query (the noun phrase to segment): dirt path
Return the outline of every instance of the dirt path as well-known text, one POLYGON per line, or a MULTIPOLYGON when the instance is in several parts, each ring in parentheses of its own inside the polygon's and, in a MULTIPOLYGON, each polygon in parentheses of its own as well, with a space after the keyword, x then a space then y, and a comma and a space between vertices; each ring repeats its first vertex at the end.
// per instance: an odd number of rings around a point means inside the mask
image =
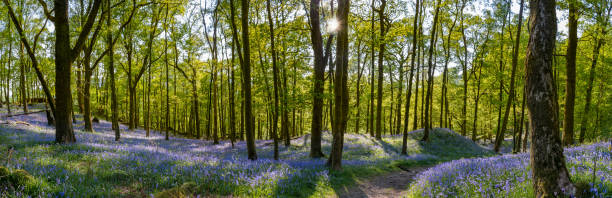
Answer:
POLYGON ((357 181, 356 185, 337 190, 338 197, 343 198, 382 198, 387 197, 391 198, 404 197, 410 183, 412 183, 415 176, 419 173, 431 167, 417 167, 403 168, 402 166, 402 170, 372 177, 357 181))

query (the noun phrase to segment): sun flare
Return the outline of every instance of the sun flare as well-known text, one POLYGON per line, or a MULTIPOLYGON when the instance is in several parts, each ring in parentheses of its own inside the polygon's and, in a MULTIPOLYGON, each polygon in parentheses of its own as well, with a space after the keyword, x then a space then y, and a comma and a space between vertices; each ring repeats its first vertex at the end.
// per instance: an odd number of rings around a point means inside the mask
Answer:
POLYGON ((338 31, 340 25, 338 20, 336 18, 332 18, 327 21, 327 25, 326 29, 328 33, 334 33, 338 31))

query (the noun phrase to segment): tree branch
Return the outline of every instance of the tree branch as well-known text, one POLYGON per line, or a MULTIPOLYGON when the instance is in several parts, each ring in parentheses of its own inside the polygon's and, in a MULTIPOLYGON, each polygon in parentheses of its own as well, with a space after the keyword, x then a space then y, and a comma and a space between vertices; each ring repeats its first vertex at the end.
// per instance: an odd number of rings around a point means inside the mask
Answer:
POLYGON ((52 20, 50 21, 55 22, 55 17, 51 15, 49 10, 48 9, 47 4, 43 1, 45 0, 38 0, 38 2, 42 5, 44 14, 45 15, 47 19, 52 20))
POLYGON ((101 0, 95 0, 92 8, 89 12, 86 23, 83 28, 83 29, 80 33, 75 45, 72 49, 71 52, 71 62, 74 61, 82 49, 83 46, 93 26, 93 24, 100 8, 101 0))

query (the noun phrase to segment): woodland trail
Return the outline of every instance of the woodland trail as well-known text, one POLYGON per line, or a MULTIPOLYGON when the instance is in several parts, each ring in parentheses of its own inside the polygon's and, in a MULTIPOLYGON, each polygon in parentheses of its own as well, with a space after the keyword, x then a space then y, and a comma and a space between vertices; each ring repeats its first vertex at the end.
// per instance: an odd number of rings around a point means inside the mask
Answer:
POLYGON ((405 196, 410 184, 413 182, 415 177, 421 172, 431 168, 431 166, 422 166, 418 167, 400 167, 401 170, 371 177, 357 181, 355 185, 338 190, 336 194, 340 198, 383 198, 387 197, 392 198, 403 197, 405 196))

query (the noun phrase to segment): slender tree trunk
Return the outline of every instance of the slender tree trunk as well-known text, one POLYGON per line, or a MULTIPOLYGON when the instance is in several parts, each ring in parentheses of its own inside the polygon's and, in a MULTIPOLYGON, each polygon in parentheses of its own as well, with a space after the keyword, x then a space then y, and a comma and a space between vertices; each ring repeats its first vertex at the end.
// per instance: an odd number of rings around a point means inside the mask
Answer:
MULTIPOLYGON (((5 92, 6 106, 8 115, 11 115, 11 108, 10 97, 9 93, 11 82, 10 76, 11 64, 11 58, 10 54, 7 58, 6 82, 5 92)), ((11 30, 12 30, 11 26, 12 22, 10 17, 7 17, 8 25, 7 24, 9 42, 8 40, 9 50, 7 53, 8 54, 13 51, 12 50, 13 39, 12 37, 13 35, 11 30)), ((5 4, 8 2, 4 2, 5 4)))
POLYGON ((374 17, 375 13, 374 8, 374 1, 376 0, 371 0, 371 10, 372 8, 371 15, 371 50, 370 48, 371 55, 370 66, 371 64, 370 73, 370 102, 369 121, 369 125, 368 130, 370 134, 371 138, 375 136, 374 125, 374 94, 375 80, 374 82, 375 75, 374 70, 375 72, 375 61, 374 63, 375 57, 375 28, 374 24, 375 20, 374 17))
POLYGON ((412 81, 414 73, 415 65, 415 59, 416 55, 418 34, 417 33, 417 27, 420 25, 418 20, 420 12, 419 8, 420 0, 417 0, 415 8, 416 9, 415 14, 413 25, 413 35, 412 42, 410 74, 407 80, 408 82, 406 100, 405 108, 404 127, 403 135, 402 148, 401 155, 407 155, 407 140, 408 132, 410 103, 412 86, 412 81))
POLYGON ((361 113, 360 108, 361 89, 360 84, 364 69, 365 68, 361 66, 361 41, 362 40, 358 39, 357 54, 357 65, 358 75, 356 83, 356 102, 355 106, 356 110, 356 114, 355 119, 356 117, 355 126, 355 133, 359 134, 360 128, 360 117, 361 113))
MULTIPOLYGON (((234 54, 236 47, 236 42, 234 41, 232 42, 231 57, 230 71, 229 84, 229 102, 230 102, 229 106, 230 110, 229 114, 230 118, 230 139, 232 146, 233 149, 236 135, 236 128, 235 123, 236 125, 235 110, 235 98, 234 100, 235 92, 235 86, 234 81, 235 83, 234 66, 235 60, 234 54)), ((233 0, 232 3, 233 5, 233 0)), ((199 128, 199 123, 198 126, 199 128)))
MULTIPOLYGON (((19 88, 22 106, 24 114, 28 112, 27 100, 26 89, 26 76, 25 69, 26 65, 25 64, 25 60, 23 52, 24 48, 24 44, 20 42, 19 53, 19 60, 20 64, 19 71, 20 69, 19 84, 19 88)), ((24 8, 24 0, 20 0, 22 1, 19 1, 20 14, 21 14, 22 21, 25 21, 24 8)), ((23 29, 23 24, 20 24, 22 27, 23 29)), ((11 54, 12 52, 8 53, 11 54)))
POLYGON ((433 73, 434 67, 432 62, 433 60, 433 55, 434 47, 437 42, 436 36, 437 32, 436 31, 438 20, 438 16, 440 8, 440 4, 439 0, 436 3, 436 9, 433 22, 429 49, 428 72, 427 87, 426 98, 424 102, 425 104, 425 114, 424 133, 423 137, 420 141, 429 141, 429 134, 431 125, 429 113, 430 109, 430 99, 432 95, 433 89, 432 85, 433 83, 433 73))
POLYGON ((274 30, 274 25, 272 20, 271 9, 271 0, 267 0, 266 2, 267 14, 270 32, 271 51, 272 55, 273 76, 274 86, 274 100, 272 130, 272 134, 271 134, 274 144, 274 159, 279 160, 277 131, 279 110, 279 83, 280 85, 278 73, 279 73, 277 66, 277 56, 275 46, 274 37, 275 39, 274 30))
POLYGON ((522 142, 526 141, 524 139, 527 139, 527 135, 523 138, 523 133, 525 110, 525 93, 523 90, 523 95, 522 97, 520 118, 519 122, 518 139, 516 148, 515 153, 518 152, 520 152, 522 147, 522 142))
POLYGON ((576 76, 576 55, 578 39, 577 37, 578 21, 579 16, 576 4, 577 4, 576 0, 568 0, 569 7, 568 30, 568 45, 565 57, 566 59, 566 73, 567 77, 566 80, 566 84, 565 107, 563 125, 563 134, 562 138, 564 146, 572 145, 574 142, 574 112, 575 98, 576 76))
MULTIPOLYGON (((108 70, 110 79, 111 99, 111 114, 112 128, 115 133, 115 141, 120 141, 120 130, 118 120, 118 114, 117 99, 115 83, 114 55, 114 51, 112 31, 107 34, 108 44, 109 57, 108 70)), ((107 28, 111 29, 111 1, 107 0, 107 12, 109 13, 107 16, 107 28)))
MULTIPOLYGON (((440 127, 447 127, 445 115, 445 110, 448 111, 448 108, 444 108, 447 106, 447 101, 445 100, 446 96, 448 79, 448 65, 450 57, 451 39, 452 34, 453 30, 456 25, 456 22, 458 17, 455 15, 453 22, 449 29, 449 33, 447 37, 446 45, 443 44, 444 49, 445 53, 444 67, 442 77, 441 95, 440 100, 440 116, 439 120, 440 124, 440 127)), ((441 40, 444 42, 444 39, 441 40)))
POLYGON ((282 86, 279 86, 281 91, 280 95, 281 97, 281 108, 282 112, 281 127, 281 131, 284 136, 285 140, 284 143, 285 147, 289 147, 290 145, 290 140, 291 136, 289 132, 289 128, 290 122, 289 124, 288 107, 288 89, 287 82, 286 65, 287 64, 283 63, 283 67, 281 68, 282 72, 283 84, 282 86))
POLYGON ((170 125, 169 118, 170 120, 169 110, 170 112, 169 105, 169 69, 168 64, 169 66, 168 53, 168 24, 167 19, 168 21, 168 10, 169 5, 166 4, 165 16, 164 21, 164 30, 166 34, 164 40, 164 55, 166 79, 165 85, 166 91, 166 100, 165 121, 165 140, 169 140, 169 132, 170 128, 169 123, 170 125))
MULTIPOLYGON (((502 124, 499 132, 497 137, 496 135, 496 141, 494 147, 494 152, 499 152, 502 142, 504 138, 504 134, 507 126, 510 108, 515 97, 515 89, 514 85, 518 61, 518 56, 520 45, 520 36, 522 24, 523 0, 521 0, 520 6, 518 26, 517 29, 517 36, 515 40, 514 49, 512 60, 512 67, 510 87, 509 95, 507 100, 506 105, 504 116, 502 120, 502 124)), ((500 97, 501 95, 501 89, 500 91, 500 97)), ((503 54, 503 49, 502 52, 503 54)))
MULTIPOLYGON (((498 72, 502 74, 502 76, 499 80, 499 101, 501 102, 498 108, 498 121, 495 138, 494 147, 494 152, 499 152, 499 147, 505 138, 505 133, 504 122, 506 122, 506 115, 508 115, 508 111, 505 111, 505 114, 502 115, 503 109, 502 111, 503 106, 503 102, 504 80, 503 76, 504 68, 504 43, 505 45, 504 38, 504 33, 506 22, 507 16, 510 15, 506 12, 504 15, 504 17, 501 28, 501 32, 500 36, 501 38, 500 47, 499 68, 498 72)), ((509 96, 508 101, 512 100, 509 96)))
POLYGON ((563 149, 559 135, 558 115, 556 109, 557 96, 555 90, 555 85, 552 74, 552 62, 555 43, 555 37, 557 32, 556 11, 555 1, 533 0, 530 3, 530 23, 532 24, 526 58, 526 93, 527 105, 529 112, 531 135, 530 161, 533 180, 534 190, 536 197, 551 197, 563 194, 568 195, 573 195, 576 190, 570 179, 565 163, 565 158, 563 154, 563 149))
POLYGON ((603 46, 603 42, 602 39, 599 39, 593 51, 593 56, 590 68, 588 81, 587 84, 585 104, 583 114, 580 125, 579 142, 583 143, 585 138, 584 138, 587 131, 587 126, 588 126, 587 122, 589 115, 591 107, 592 97, 593 83, 595 78, 596 72, 597 59, 598 59, 601 46, 603 46))
POLYGON ((607 35, 609 22, 612 9, 609 4, 606 5, 609 7, 600 7, 600 9, 596 10, 596 14, 598 21, 600 27, 599 29, 600 33, 598 34, 597 38, 595 45, 593 49, 593 55, 591 65, 589 71, 589 76, 587 86, 586 95, 586 99, 583 114, 580 125, 579 142, 583 143, 588 126, 587 121, 589 119, 589 115, 591 107, 592 94, 593 84, 595 77, 596 73, 596 67, 601 47, 604 45, 604 36, 602 35, 607 35))
POLYGON ((461 113, 461 135, 466 135, 467 131, 467 96, 469 77, 468 79, 467 62, 468 58, 467 57, 467 52, 468 54, 467 47, 467 39, 465 34, 465 30, 464 21, 465 20, 463 10, 466 4, 466 0, 462 0, 461 13, 461 20, 460 24, 462 33, 462 38, 464 51, 463 55, 464 57, 464 61, 462 61, 462 68, 463 90, 463 103, 461 113))
POLYGON ((248 32, 249 25, 248 21, 249 13, 249 0, 241 0, 241 9, 242 13, 241 17, 242 25, 242 38, 244 45, 243 44, 244 64, 240 66, 242 66, 243 89, 244 93, 245 119, 245 124, 247 143, 248 158, 251 160, 256 160, 257 158, 254 136, 254 128, 252 108, 251 89, 251 79, 249 41, 249 30, 248 32))
MULTIPOLYGON (((477 81, 477 89, 475 102, 474 109, 474 119, 472 133, 472 138, 471 136, 472 141, 477 141, 477 132, 478 114, 478 110, 479 106, 478 106, 480 98, 480 94, 482 73, 482 69, 484 60, 481 59, 479 70, 478 77, 475 77, 477 81)), ((483 47, 483 55, 485 52, 485 47, 483 47)), ((486 43, 482 45, 486 47, 486 43)))
MULTIPOLYGON (((133 79, 132 70, 132 52, 133 46, 132 37, 131 35, 124 35, 129 38, 127 38, 126 54, 128 69, 126 73, 127 73, 128 80, 127 78, 128 92, 128 130, 133 131, 136 126, 135 127, 136 113, 136 86, 133 79)), ((130 30, 127 30, 128 34, 130 30)))
POLYGON ((380 33, 379 44, 378 67, 378 85, 377 98, 377 102, 376 117, 377 115, 376 124, 376 139, 381 139, 382 122, 381 121, 382 118, 381 113, 383 108, 382 104, 383 96, 383 73, 384 71, 383 60, 385 48, 385 44, 384 39, 386 31, 385 28, 385 21, 384 23, 385 17, 384 12, 386 5, 386 0, 381 0, 381 5, 378 11, 379 17, 380 33))

